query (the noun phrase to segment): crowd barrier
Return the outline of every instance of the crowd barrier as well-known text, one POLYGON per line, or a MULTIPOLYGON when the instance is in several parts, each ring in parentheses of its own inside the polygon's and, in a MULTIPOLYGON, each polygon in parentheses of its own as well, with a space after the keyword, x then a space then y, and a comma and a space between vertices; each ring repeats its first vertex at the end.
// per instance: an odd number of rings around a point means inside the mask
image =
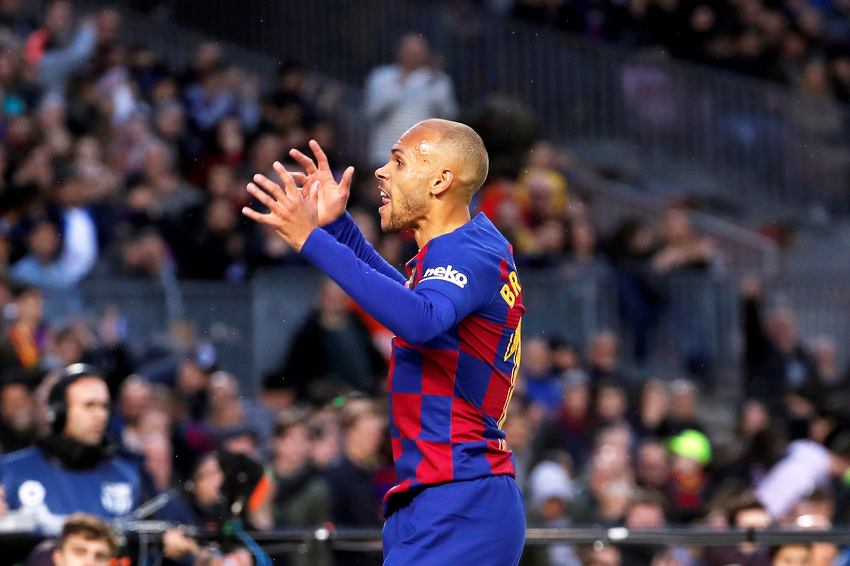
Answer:
MULTIPOLYGON (((666 527, 654 529, 630 529, 623 527, 602 527, 597 525, 566 528, 528 528, 526 532, 526 546, 547 546, 555 544, 588 545, 679 547, 727 547, 747 543, 766 546, 823 543, 845 546, 850 544, 850 527, 837 527, 825 530, 778 529, 720 529, 701 527, 666 527)), ((381 529, 341 528, 337 529, 321 527, 317 529, 301 528, 247 532, 248 536, 266 553, 271 555, 309 553, 317 546, 323 546, 329 550, 344 550, 350 552, 381 552, 381 529)), ((140 545, 155 547, 161 543, 161 534, 172 525, 153 521, 143 521, 139 529, 121 533, 127 547, 139 553, 140 545)), ((1 532, 0 545, 11 560, 22 560, 44 537, 22 533, 1 532)), ((195 533, 197 539, 222 543, 225 547, 234 542, 228 539, 229 535, 220 530, 195 533)))
MULTIPOLYGON (((85 312, 97 317, 111 305, 117 306, 127 322, 127 341, 138 355, 166 341, 170 331, 187 321, 198 342, 212 343, 218 351, 220 367, 241 377, 246 395, 258 392, 263 375, 283 363, 292 339, 311 310, 316 306, 321 273, 305 266, 263 270, 248 282, 214 282, 182 281, 171 292, 156 281, 124 280, 88 280, 80 286, 80 298, 85 312)), ((717 374, 734 371, 739 359, 737 290, 734 284, 703 274, 662 278, 658 320, 649 331, 650 357, 647 367, 678 368, 686 355, 708 362, 717 374)), ((618 299, 617 274, 601 261, 587 266, 569 264, 545 270, 525 269, 522 273, 524 303, 527 309, 523 322, 524 337, 562 338, 582 349, 594 334, 608 329, 623 335, 622 351, 627 361, 632 354, 631 343, 635 330, 618 299)))
MULTIPOLYGON (((198 341, 212 343, 218 351, 221 367, 241 377, 247 394, 257 393, 263 376, 283 362, 295 333, 315 305, 322 276, 317 270, 303 266, 263 270, 249 282, 209 282, 185 281, 178 283, 180 309, 158 282, 131 280, 89 280, 79 289, 84 309, 93 316, 116 304, 128 322, 128 341, 138 354, 163 339, 176 322, 189 321, 198 341)), ((667 378, 676 377, 688 363, 707 364, 704 377, 735 386, 742 349, 740 289, 735 281, 705 273, 671 275, 657 279, 658 291, 657 319, 646 332, 650 355, 643 368, 667 378)), ((639 330, 625 311, 617 273, 601 262, 586 267, 569 263, 545 270, 523 269, 522 274, 524 301, 527 311, 523 321, 524 337, 562 338, 582 348, 594 334, 607 329, 619 333, 623 358, 631 367, 632 341, 639 330)), ((765 310, 784 305, 796 310, 800 336, 805 341, 828 335, 838 344, 850 343, 850 285, 846 280, 803 277, 765 281, 765 310)), ((839 368, 850 361, 847 351, 837 348, 839 368)))

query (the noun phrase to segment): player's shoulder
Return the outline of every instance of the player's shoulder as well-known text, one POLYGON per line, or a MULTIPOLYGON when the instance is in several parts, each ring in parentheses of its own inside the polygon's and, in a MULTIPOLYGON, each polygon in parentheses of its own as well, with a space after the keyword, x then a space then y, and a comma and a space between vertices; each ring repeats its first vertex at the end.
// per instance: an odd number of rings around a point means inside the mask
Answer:
POLYGON ((429 251, 437 252, 441 254, 448 253, 455 255, 466 255, 499 263, 503 259, 510 258, 512 254, 510 244, 484 213, 480 213, 468 223, 454 231, 432 240, 429 251))

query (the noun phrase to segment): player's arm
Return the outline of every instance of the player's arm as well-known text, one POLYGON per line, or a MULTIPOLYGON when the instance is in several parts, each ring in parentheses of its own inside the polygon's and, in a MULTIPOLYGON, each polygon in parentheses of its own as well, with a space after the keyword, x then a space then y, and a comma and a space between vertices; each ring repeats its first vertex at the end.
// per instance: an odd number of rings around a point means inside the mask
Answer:
POLYGON ((428 341, 456 324, 457 314, 453 303, 448 297, 434 290, 411 290, 398 281, 379 272, 357 257, 353 250, 337 241, 329 234, 321 230, 313 230, 301 249, 301 253, 328 275, 371 316, 395 334, 411 344, 420 344, 428 341))
POLYGON ((314 181, 306 199, 296 186, 291 176, 284 171, 283 178, 285 189, 262 175, 255 175, 256 184, 248 184, 248 191, 270 210, 268 214, 262 214, 247 207, 243 208, 243 214, 257 221, 271 225, 286 242, 313 262, 328 275, 371 315, 380 323, 408 342, 415 344, 423 343, 455 325, 458 319, 454 305, 448 297, 434 290, 412 291, 399 282, 375 270, 356 256, 353 250, 337 241, 332 235, 318 228, 316 205, 319 183, 314 181))
POLYGON ((329 235, 317 230, 308 237, 300 252, 330 276, 372 316, 410 344, 420 344, 455 326, 468 315, 491 302, 496 295, 501 271, 488 255, 473 246, 458 245, 454 241, 450 243, 433 242, 419 268, 421 275, 414 291, 394 283, 390 286, 381 274, 372 271, 355 257, 351 251, 332 239, 329 235))
POLYGON ((343 216, 323 228, 339 242, 352 250, 356 257, 380 273, 404 285, 406 279, 400 272, 383 258, 366 239, 350 215, 346 212, 343 216))

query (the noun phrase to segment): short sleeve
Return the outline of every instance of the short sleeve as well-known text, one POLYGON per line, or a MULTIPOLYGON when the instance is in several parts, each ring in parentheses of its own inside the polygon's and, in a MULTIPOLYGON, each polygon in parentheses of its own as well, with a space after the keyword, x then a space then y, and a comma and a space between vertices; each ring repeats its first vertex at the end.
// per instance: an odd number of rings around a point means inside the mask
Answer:
POLYGON ((490 303, 496 291, 499 281, 499 265, 493 256, 471 242, 460 242, 448 240, 441 242, 432 242, 437 245, 430 246, 424 257, 420 268, 422 276, 416 277, 415 291, 429 290, 438 292, 448 298, 453 304, 456 315, 455 325, 469 315, 490 303))

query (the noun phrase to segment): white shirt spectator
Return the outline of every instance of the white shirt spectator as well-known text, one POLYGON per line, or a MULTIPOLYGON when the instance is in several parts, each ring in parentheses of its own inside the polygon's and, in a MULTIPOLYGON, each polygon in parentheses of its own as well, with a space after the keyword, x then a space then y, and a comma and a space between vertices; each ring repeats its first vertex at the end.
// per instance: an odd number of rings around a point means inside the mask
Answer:
POLYGON ((379 67, 371 72, 366 82, 365 103, 365 112, 372 125, 369 149, 369 160, 371 165, 380 166, 387 162, 392 148, 398 140, 411 126, 425 119, 434 118, 454 119, 459 112, 452 81, 444 72, 434 69, 431 65, 427 46, 422 38, 414 35, 406 37, 403 41, 398 63, 379 67))

